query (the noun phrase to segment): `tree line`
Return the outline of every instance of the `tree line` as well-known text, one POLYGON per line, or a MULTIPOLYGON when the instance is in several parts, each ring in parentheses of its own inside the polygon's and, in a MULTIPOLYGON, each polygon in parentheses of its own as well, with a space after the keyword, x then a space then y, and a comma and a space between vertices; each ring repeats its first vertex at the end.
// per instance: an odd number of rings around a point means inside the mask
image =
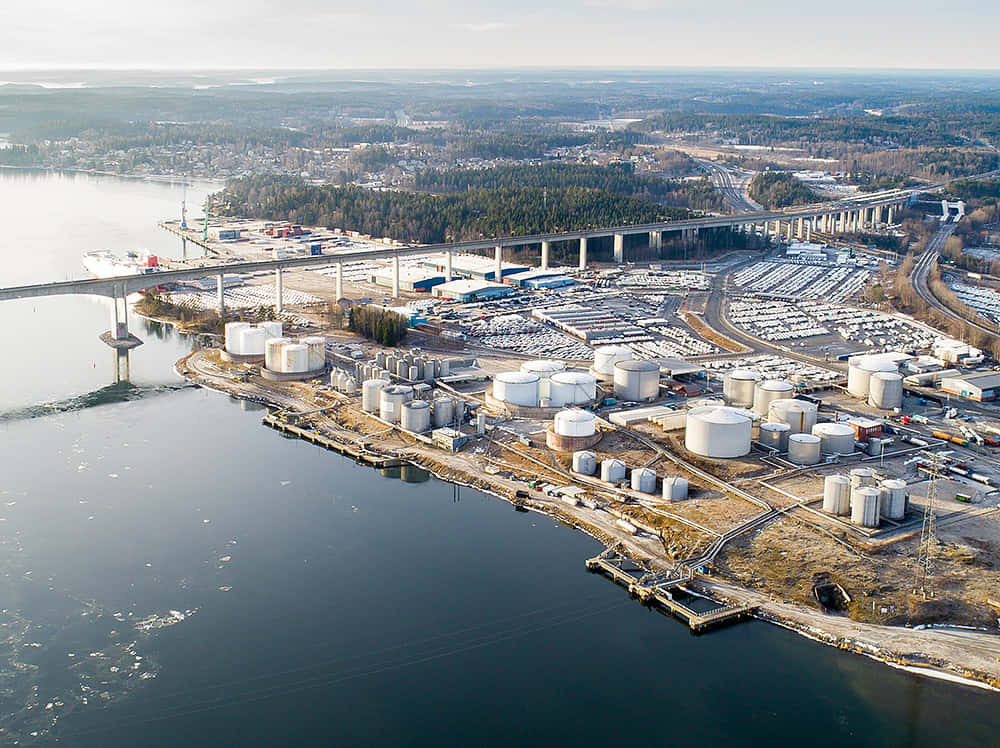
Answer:
POLYGON ((751 198, 766 208, 771 209, 812 203, 816 201, 817 195, 789 172, 770 171, 757 174, 750 182, 748 191, 751 198))
POLYGON ((369 339, 374 340, 384 346, 393 347, 405 339, 408 331, 408 319, 402 315, 379 307, 363 305, 351 308, 348 314, 348 329, 369 339))

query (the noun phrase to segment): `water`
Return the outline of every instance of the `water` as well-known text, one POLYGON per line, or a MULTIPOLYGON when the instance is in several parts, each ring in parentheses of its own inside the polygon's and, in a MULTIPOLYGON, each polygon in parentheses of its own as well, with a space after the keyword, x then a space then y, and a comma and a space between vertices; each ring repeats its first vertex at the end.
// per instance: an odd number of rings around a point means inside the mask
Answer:
MULTIPOLYGON (((113 385, 112 356, 95 337, 108 323, 107 308, 89 299, 66 298, 3 303, 0 327, 5 352, 0 444, 0 743, 88 746, 559 744, 646 744, 981 745, 995 744, 1000 724, 997 695, 913 676, 754 621, 694 638, 683 625, 628 600, 623 590, 584 570, 583 560, 601 549, 592 539, 538 515, 517 513, 504 503, 464 488, 455 502, 452 487, 439 481, 403 482, 260 426, 260 413, 221 395, 182 386, 170 366, 191 344, 165 329, 158 336, 139 323, 133 330, 147 342, 131 354, 132 384, 113 385)), ((179 213, 181 186, 122 180, 0 172, 0 205, 16 208, 18 219, 5 234, 0 284, 79 276, 79 252, 92 247, 177 249, 154 222, 179 213)))

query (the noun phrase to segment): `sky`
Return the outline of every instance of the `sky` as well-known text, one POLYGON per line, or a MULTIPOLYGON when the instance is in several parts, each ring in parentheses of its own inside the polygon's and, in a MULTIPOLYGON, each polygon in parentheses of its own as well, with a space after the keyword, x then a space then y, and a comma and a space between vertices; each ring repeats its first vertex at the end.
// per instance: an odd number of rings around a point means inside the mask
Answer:
POLYGON ((968 0, 959 7, 931 0, 841 0, 819 4, 805 0, 556 0, 369 0, 159 0, 35 0, 5 2, 0 25, 0 69, 75 68, 316 68, 669 67, 838 67, 932 69, 1000 69, 1000 47, 995 40, 1000 24, 1000 1, 968 0))

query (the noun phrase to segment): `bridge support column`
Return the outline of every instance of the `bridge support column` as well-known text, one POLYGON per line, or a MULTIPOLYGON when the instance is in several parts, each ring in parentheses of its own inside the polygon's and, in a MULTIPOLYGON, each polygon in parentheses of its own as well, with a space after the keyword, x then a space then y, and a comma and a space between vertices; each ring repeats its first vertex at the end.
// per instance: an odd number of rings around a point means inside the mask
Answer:
POLYGON ((187 260, 187 239, 184 237, 182 237, 182 259, 187 260))
POLYGON ((542 270, 547 270, 549 266, 550 242, 546 241, 541 241, 541 259, 540 266, 542 270))
POLYGON ((649 234, 649 248, 658 251, 662 248, 662 233, 658 231, 651 231, 649 234))
POLYGON ((335 300, 339 302, 340 300, 344 298, 343 279, 343 262, 338 262, 335 267, 336 271, 335 278, 335 300))
POLYGON ((393 255, 392 272, 392 294, 393 298, 398 298, 400 295, 400 273, 399 258, 398 254, 393 255))
POLYGON ((789 220, 787 227, 786 240, 787 238, 788 243, 791 243, 793 239, 793 232, 794 220, 789 220))
POLYGON ((887 224, 891 225, 894 223, 895 205, 889 205, 887 209, 887 224))
POLYGON ((283 286, 282 269, 278 267, 275 271, 275 311, 280 314, 283 310, 283 286))
POLYGON ((614 261, 620 263, 624 262, 624 235, 617 232, 614 236, 614 261))
POLYGON ((587 237, 581 237, 579 241, 579 270, 585 270, 587 265, 587 237))
POLYGON ((130 382, 130 354, 128 348, 120 348, 113 351, 114 357, 114 384, 121 384, 130 382))
POLYGON ((805 220, 805 241, 810 243, 811 238, 813 223, 815 219, 814 218, 810 218, 805 220))
POLYGON ((220 273, 216 276, 217 286, 217 310, 221 318, 224 317, 225 312, 224 289, 224 275, 220 273))
POLYGON ((839 220, 839 227, 838 229, 840 233, 847 233, 847 217, 848 215, 846 211, 840 213, 839 220))
POLYGON ((502 266, 502 245, 495 246, 495 260, 494 279, 496 283, 503 283, 502 266))
POLYGON ((805 220, 802 216, 797 219, 797 223, 796 238, 802 240, 804 237, 804 226, 805 220))
POLYGON ((451 282, 453 274, 452 269, 452 251, 449 249, 445 251, 445 278, 446 282, 451 282))

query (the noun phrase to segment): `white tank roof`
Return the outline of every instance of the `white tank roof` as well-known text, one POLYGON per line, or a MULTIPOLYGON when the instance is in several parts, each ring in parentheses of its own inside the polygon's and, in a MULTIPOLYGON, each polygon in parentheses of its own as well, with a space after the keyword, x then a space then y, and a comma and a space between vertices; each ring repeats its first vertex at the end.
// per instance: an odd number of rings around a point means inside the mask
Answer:
POLYGON ((556 360, 541 359, 526 362, 522 364, 520 368, 522 372, 534 373, 547 375, 565 370, 565 365, 563 362, 556 360))
POLYGON ((784 380, 768 380, 761 382, 757 385, 760 389, 768 391, 776 391, 780 392, 785 391, 792 391, 794 388, 790 383, 784 380))
POLYGON ((521 384, 534 383, 539 381, 538 375, 530 372, 515 371, 503 372, 499 373, 494 377, 495 381, 499 381, 511 384, 521 384))
POLYGON ((739 409, 724 407, 707 406, 692 409, 688 413, 689 417, 695 417, 710 423, 721 424, 738 424, 753 420, 749 414, 739 409))
POLYGON ((647 372, 659 372, 659 367, 656 363, 646 360, 625 360, 615 363, 615 369, 626 371, 647 372))
POLYGON ((587 384, 596 383, 596 378, 592 375, 585 372, 571 371, 563 371, 552 376, 551 380, 558 383, 575 384, 587 384))
POLYGON ((730 379, 737 380, 753 381, 756 382, 762 378, 756 373, 750 370, 737 368, 729 371, 724 375, 730 379))

